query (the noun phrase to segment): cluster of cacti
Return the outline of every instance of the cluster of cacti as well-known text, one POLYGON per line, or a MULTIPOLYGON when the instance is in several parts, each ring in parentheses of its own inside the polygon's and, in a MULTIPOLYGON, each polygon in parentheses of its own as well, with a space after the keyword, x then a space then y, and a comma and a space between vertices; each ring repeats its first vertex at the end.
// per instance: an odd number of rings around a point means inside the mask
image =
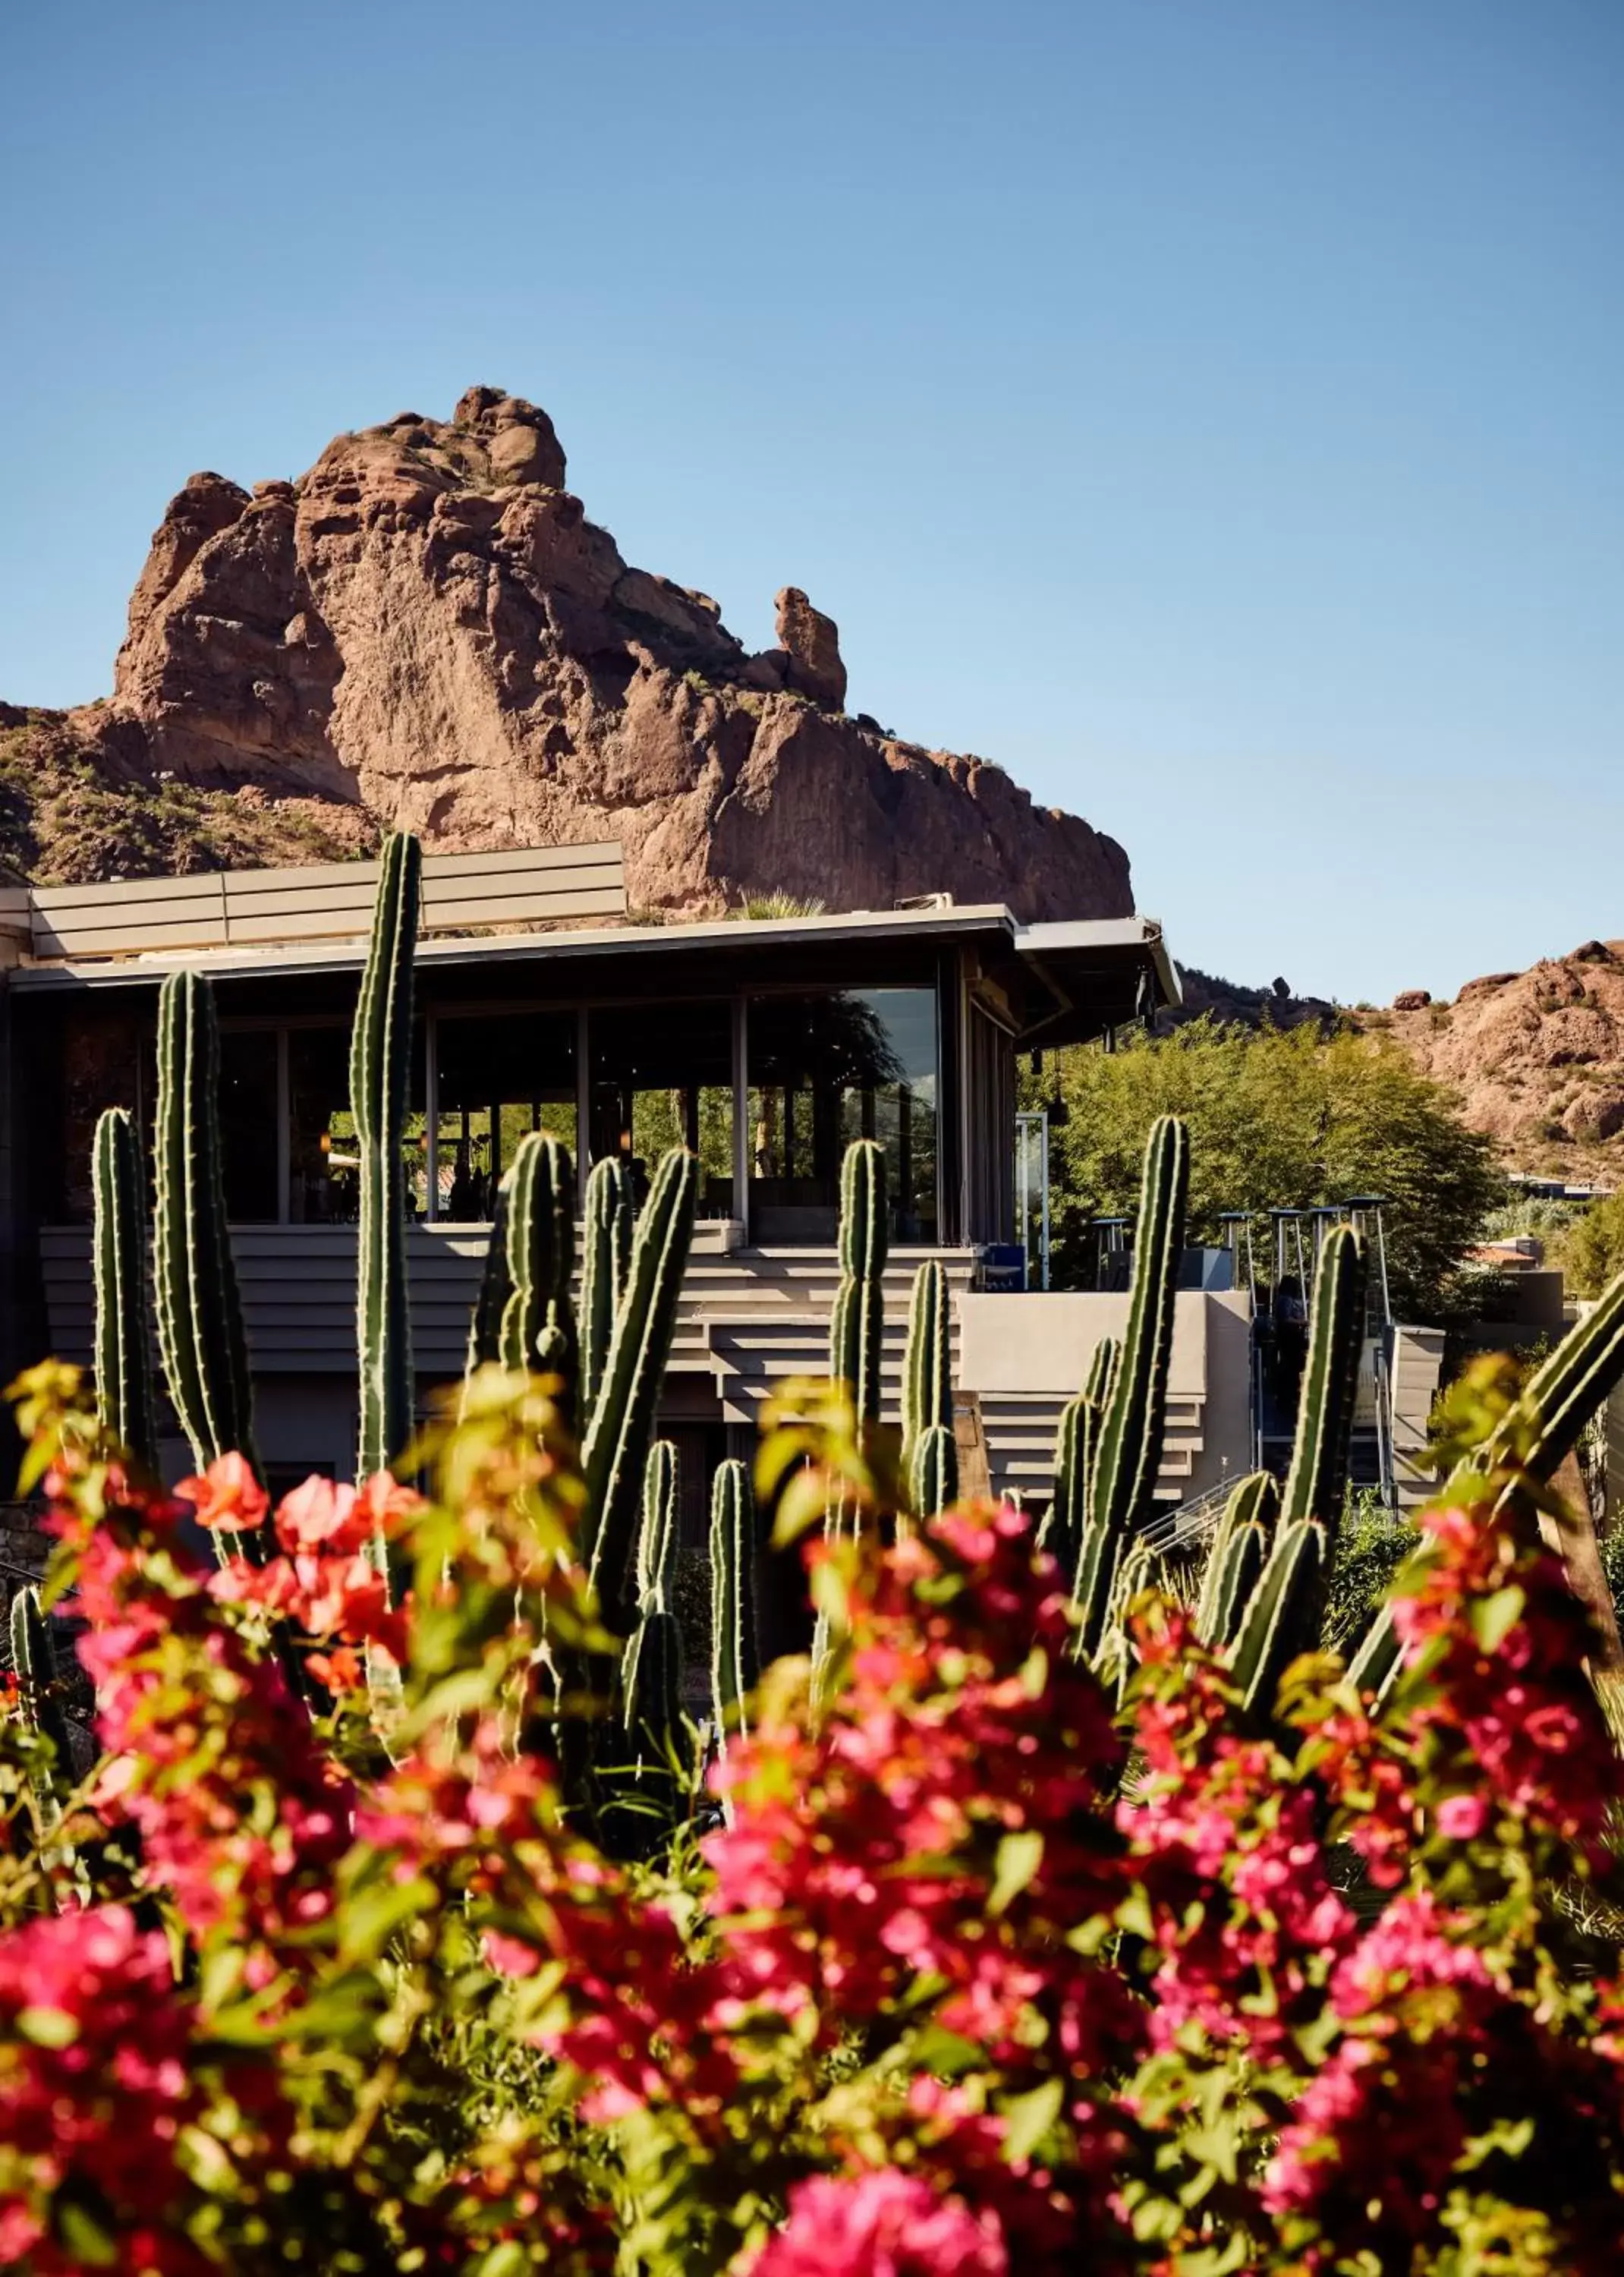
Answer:
MULTIPOLYGON (((1249 1711, 1261 1716, 1271 1707, 1284 1668, 1318 1642, 1328 1573, 1346 1495, 1351 1428, 1364 1324, 1366 1259, 1362 1238, 1345 1226, 1327 1235, 1319 1264, 1294 1452, 1283 1496, 1267 1473, 1243 1479, 1232 1494, 1210 1548, 1195 1616, 1202 1640, 1224 1653, 1249 1711)), ((1136 1539, 1150 1515, 1161 1456, 1175 1291, 1188 1183, 1187 1143, 1181 1124, 1165 1117, 1152 1129, 1147 1150, 1128 1321, 1120 1352, 1097 1352, 1087 1390, 1063 1414, 1046 1542, 1059 1557, 1074 1556, 1073 1596, 1079 1651, 1119 1686, 1125 1672, 1122 1614, 1145 1570, 1136 1539)))
MULTIPOLYGON (((160 1352, 171 1402, 199 1468, 233 1450, 260 1471, 253 1429, 251 1386, 245 1331, 227 1224, 218 1115, 218 1038, 212 990, 205 976, 181 971, 164 980, 159 1000, 155 1172, 154 1276, 160 1352)), ((121 1332, 133 1348, 144 1334, 144 1322, 127 1322, 121 1332)), ((130 1302, 139 1295, 139 1276, 126 1276, 123 1285, 130 1302)))
POLYGON ((484 1363, 558 1376, 565 1404, 572 1404, 576 1340, 572 1297, 574 1243, 573 1170, 568 1149, 547 1133, 531 1132, 523 1137, 498 1189, 482 1281, 470 1327, 467 1372, 484 1363))

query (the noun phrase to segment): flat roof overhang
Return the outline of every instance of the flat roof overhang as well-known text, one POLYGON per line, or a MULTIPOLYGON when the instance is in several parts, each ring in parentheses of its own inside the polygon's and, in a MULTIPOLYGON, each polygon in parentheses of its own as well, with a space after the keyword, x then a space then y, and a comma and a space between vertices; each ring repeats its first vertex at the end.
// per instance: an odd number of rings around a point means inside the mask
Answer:
POLYGON ((1119 919, 1051 921, 1015 927, 1014 949, 1026 969, 1043 982, 1055 1009, 1031 1019, 1017 1039, 1022 1048, 1043 1048, 1093 1040, 1107 1029, 1127 1026, 1159 1010, 1181 1005, 1182 983, 1157 920, 1137 915, 1119 919))
MULTIPOLYGON (((1021 1047, 1085 1041, 1156 1009, 1182 1001, 1177 974, 1155 920, 1136 917, 1021 925, 1002 904, 762 918, 714 919, 661 925, 604 925, 527 933, 428 935, 418 941, 419 975, 444 996, 459 974, 503 968, 512 981, 536 963, 571 966, 572 984, 589 992, 635 987, 638 977, 669 994, 693 985, 704 993, 757 983, 793 982, 795 964, 849 967, 869 948, 922 951, 978 940, 990 964, 1021 979, 1021 1047)), ((8 974, 11 989, 26 994, 156 986, 171 972, 190 969, 232 985, 358 973, 365 962, 366 942, 348 939, 19 964, 8 974)))

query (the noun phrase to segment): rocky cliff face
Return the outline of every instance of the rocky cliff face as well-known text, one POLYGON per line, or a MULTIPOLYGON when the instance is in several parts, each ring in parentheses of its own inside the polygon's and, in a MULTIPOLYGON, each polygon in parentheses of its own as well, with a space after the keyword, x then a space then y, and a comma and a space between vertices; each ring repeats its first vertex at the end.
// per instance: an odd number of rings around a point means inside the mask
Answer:
MULTIPOLYGON (((1081 819, 1036 805, 995 765, 912 745, 845 709, 846 677, 834 624, 793 587, 778 596, 778 646, 749 656, 705 596, 628 565, 565 487, 565 459, 546 414, 519 400, 476 387, 445 423, 407 414, 332 443, 306 476, 245 490, 215 474, 194 476, 168 507, 133 594, 110 702, 16 725, 0 803, 32 796, 17 736, 47 737, 55 765, 129 798, 179 800, 205 819, 253 806, 262 837, 285 814, 307 853, 400 825, 453 849, 617 839, 625 845, 633 905, 675 913, 717 909, 775 891, 869 909, 941 889, 963 901, 1006 901, 1028 918, 1122 915, 1133 908, 1125 853, 1081 819)), ((5 837, 43 874, 97 875, 31 811, 5 837)), ((122 861, 125 874, 186 857, 178 838, 155 859, 122 861)))
POLYGON ((1501 1140, 1508 1161, 1520 1169, 1572 1178, 1616 1180, 1624 1173, 1624 941, 1591 940, 1565 957, 1540 961, 1525 971, 1491 974, 1468 983, 1452 1003, 1434 1004, 1420 991, 1400 994, 1391 1011, 1360 1014, 1362 1025, 1388 1028, 1427 1071, 1459 1092, 1468 1122, 1501 1140))

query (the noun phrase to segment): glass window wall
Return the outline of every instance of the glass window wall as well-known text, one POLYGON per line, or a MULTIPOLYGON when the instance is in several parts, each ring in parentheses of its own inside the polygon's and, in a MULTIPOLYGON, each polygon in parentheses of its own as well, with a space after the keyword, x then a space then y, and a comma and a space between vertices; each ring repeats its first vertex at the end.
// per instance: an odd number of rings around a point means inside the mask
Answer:
POLYGON ((572 1011, 439 1017, 436 1029, 437 1123, 436 1168, 438 1218, 463 1222, 489 1220, 497 1186, 525 1133, 543 1130, 561 1139, 578 1161, 577 1123, 576 1014, 572 1011))
POLYGON ((227 1030, 221 1033, 218 1105, 227 1217, 231 1222, 273 1222, 278 1218, 278 1035, 275 1030, 227 1030))
POLYGON ((859 1137, 877 1139, 885 1152, 893 1238, 903 1242, 932 1243, 937 1235, 937 1051, 936 994, 930 988, 899 988, 752 999, 748 1008, 750 1222, 753 1238, 763 1242, 831 1242, 838 1227, 839 1166, 846 1146, 859 1137))
POLYGON ((641 1206, 657 1161, 671 1147, 687 1145, 701 1160, 700 1215, 715 1217, 732 1215, 732 1026, 731 1004, 719 1001, 597 1009, 588 1014, 592 1160, 618 1154, 628 1165, 636 1202, 641 1206))
MULTIPOLYGON (((347 1222, 359 1216, 359 1163, 350 1100, 348 1060, 350 1034, 348 1025, 292 1029, 287 1034, 289 1093, 289 1219, 294 1222, 347 1222)), ((413 1218, 426 1215, 428 1182, 424 1036, 421 1022, 415 1031, 403 1157, 406 1210, 413 1218)))

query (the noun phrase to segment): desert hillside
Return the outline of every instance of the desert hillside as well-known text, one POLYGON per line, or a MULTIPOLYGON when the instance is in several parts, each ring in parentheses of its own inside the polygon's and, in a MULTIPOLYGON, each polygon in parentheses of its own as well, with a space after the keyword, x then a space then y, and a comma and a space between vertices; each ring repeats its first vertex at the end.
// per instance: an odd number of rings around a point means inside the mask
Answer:
POLYGON ((193 476, 166 509, 133 593, 110 698, 58 714, 0 707, 0 860, 31 876, 64 882, 234 863, 330 858, 399 825, 448 849, 616 839, 625 845, 632 902, 648 913, 714 910, 775 892, 869 909, 941 889, 964 901, 1006 901, 1028 918, 1125 915, 1133 908, 1127 856, 1083 820, 1036 804, 997 765, 906 742, 848 702, 835 624, 793 586, 778 595, 776 645, 747 654, 706 595, 629 565, 565 485, 565 456, 545 412, 492 388, 472 388, 446 421, 407 414, 333 441, 304 476, 243 487, 215 472, 193 476))
POLYGON ((1468 982, 1453 1001, 1435 1001, 1423 991, 1403 992, 1390 1008, 1339 1008, 1324 1000, 1296 996, 1282 979, 1269 988, 1247 987, 1193 969, 1186 971, 1184 1016, 1296 1027, 1310 1020, 1325 1028, 1339 1019, 1393 1037, 1425 1071, 1459 1093, 1467 1122, 1499 1140, 1507 1168, 1578 1182, 1624 1185, 1624 940, 1591 940, 1565 956, 1543 960, 1526 971, 1492 973, 1468 982))

